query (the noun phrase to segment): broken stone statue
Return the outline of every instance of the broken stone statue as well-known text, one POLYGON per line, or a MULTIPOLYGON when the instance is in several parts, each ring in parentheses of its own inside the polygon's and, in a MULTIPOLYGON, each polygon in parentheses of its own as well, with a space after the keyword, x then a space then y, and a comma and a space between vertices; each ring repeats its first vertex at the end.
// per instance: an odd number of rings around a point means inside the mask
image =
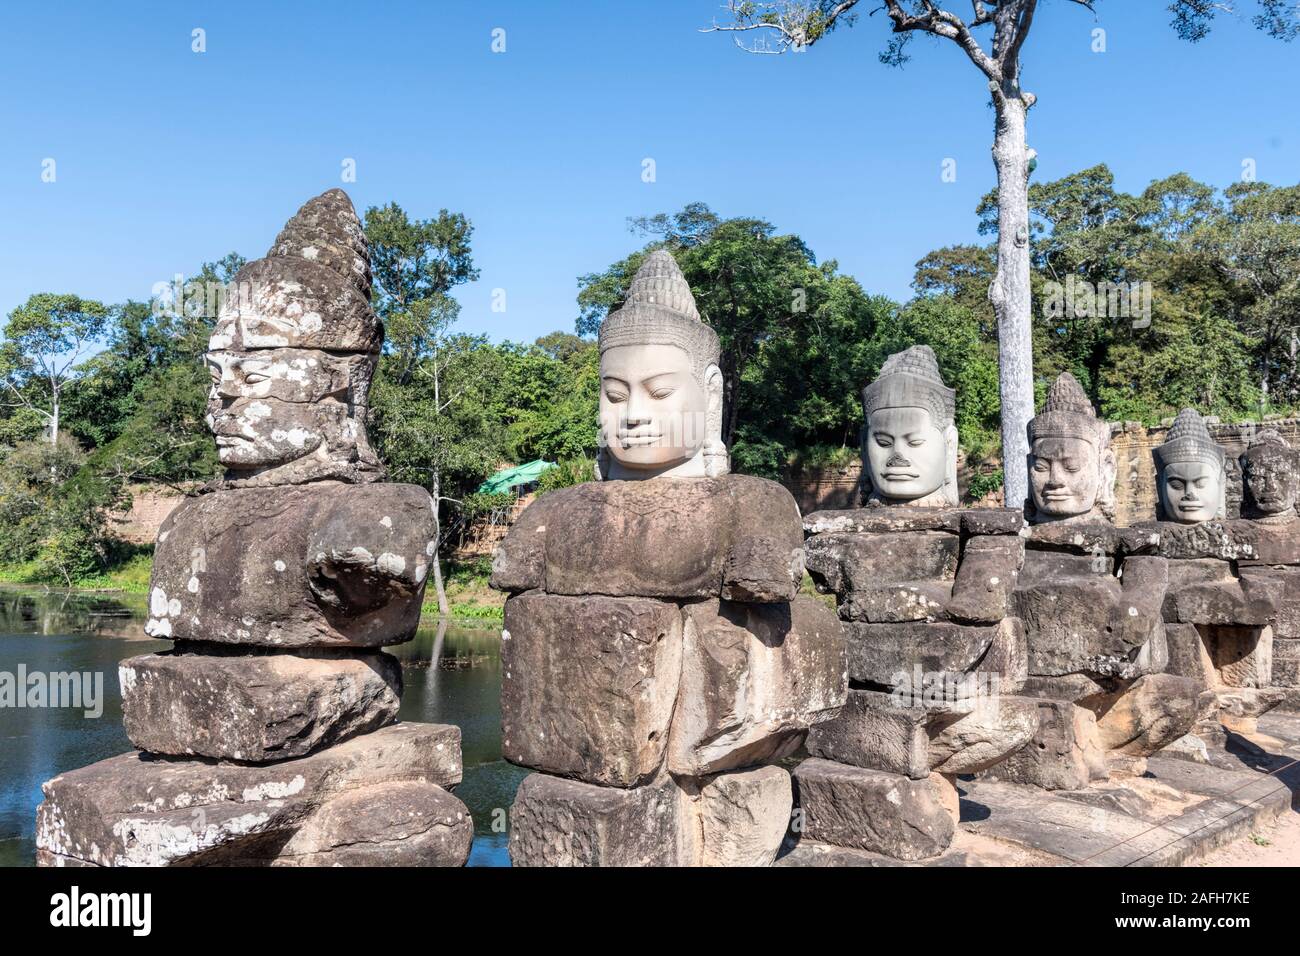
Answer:
POLYGON ((1119 530, 1109 518, 1116 470, 1108 423, 1098 419, 1084 391, 1071 374, 1064 371, 1051 386, 1042 409, 1029 425, 1030 519, 1024 565, 1011 598, 1012 609, 1025 627, 1029 677, 1021 694, 1038 702, 1040 725, 1032 741, 988 773, 995 777, 1056 789, 1075 789, 1117 773, 1141 773, 1147 756, 1189 730, 1196 715, 1198 688, 1193 680, 1167 673, 1168 651, 1161 611, 1170 574, 1164 556, 1126 554, 1129 529, 1119 530))
POLYGON ((1253 440, 1242 457, 1245 503, 1241 533, 1244 538, 1248 529, 1254 555, 1237 561, 1244 579, 1265 575, 1280 581, 1282 589, 1277 617, 1273 627, 1271 684, 1284 694, 1287 705, 1292 709, 1300 708, 1300 517, 1296 513, 1297 492, 1300 487, 1300 463, 1295 452, 1275 430, 1263 429, 1253 440))
POLYGON ((457 727, 397 722, 401 667, 382 647, 408 641, 416 630, 436 525, 431 497, 417 486, 387 483, 366 436, 367 395, 384 330, 370 306, 369 249, 347 194, 335 189, 311 200, 289 221, 266 257, 241 268, 214 328, 207 357, 212 376, 208 419, 225 479, 182 503, 162 525, 157 539, 146 632, 175 642, 174 650, 123 660, 119 669, 125 729, 136 750, 46 781, 37 821, 38 860, 44 865, 463 865, 473 830, 467 809, 450 791, 461 779, 460 731, 457 727))
POLYGON ((730 474, 721 434, 722 383, 717 335, 701 321, 689 288, 670 253, 656 250, 640 266, 622 306, 607 318, 599 335, 601 448, 597 480, 537 497, 516 522, 494 557, 492 586, 507 592, 502 647, 502 749, 507 760, 536 771, 523 781, 510 812, 509 848, 513 865, 771 865, 791 822, 792 790, 789 772, 774 762, 796 751, 810 727, 833 716, 844 703, 845 649, 839 621, 821 602, 797 594, 804 570, 798 509, 790 493, 773 481, 730 474))
POLYGON ((1201 691, 1193 733, 1172 743, 1170 752, 1194 757, 1205 754, 1207 743, 1223 744, 1224 728, 1253 733, 1257 717, 1277 704, 1283 695, 1271 687, 1273 629, 1284 587, 1284 580, 1260 568, 1259 574, 1245 571, 1241 543, 1249 536, 1234 532, 1234 525, 1250 532, 1250 524, 1225 518, 1225 453, 1211 436, 1200 414, 1190 408, 1180 411, 1164 443, 1154 450, 1163 521, 1135 526, 1145 536, 1131 543, 1137 554, 1157 554, 1168 559, 1168 588, 1163 606, 1170 675, 1195 681, 1201 691))
POLYGON ((887 359, 878 378, 864 389, 864 465, 871 491, 863 509, 817 512, 804 518, 806 566, 820 590, 834 593, 848 641, 848 700, 840 715, 811 729, 806 746, 810 756, 794 772, 802 827, 795 855, 834 846, 874 852, 898 860, 915 861, 940 855, 954 838, 957 806, 956 776, 985 770, 1028 743, 1039 726, 1037 703, 1014 695, 1027 676, 1024 632, 1008 603, 1023 560, 1023 516, 1017 509, 957 509, 955 393, 944 385, 932 350, 918 345, 887 359))

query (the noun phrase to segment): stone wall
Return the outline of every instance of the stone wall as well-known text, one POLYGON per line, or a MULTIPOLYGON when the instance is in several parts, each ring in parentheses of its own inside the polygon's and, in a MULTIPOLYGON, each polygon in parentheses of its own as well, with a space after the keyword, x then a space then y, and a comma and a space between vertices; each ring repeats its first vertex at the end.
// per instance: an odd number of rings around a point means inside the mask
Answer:
POLYGON ((109 529, 114 536, 134 544, 153 544, 161 524, 184 499, 184 494, 172 488, 158 485, 138 485, 130 487, 131 503, 129 508, 108 513, 109 529))
MULTIPOLYGON (((1117 468, 1116 491, 1116 523, 1122 526, 1156 518, 1157 499, 1155 467, 1151 449, 1164 442, 1172 420, 1157 426, 1146 427, 1137 422, 1112 423, 1112 447, 1115 451, 1117 468)), ((1294 447, 1300 447, 1300 418, 1267 419, 1261 424, 1256 422, 1222 423, 1211 417, 1206 419, 1208 429, 1217 442, 1224 447, 1227 454, 1228 483, 1226 496, 1229 517, 1239 517, 1242 494, 1239 458, 1256 432, 1263 427, 1275 429, 1294 447)))

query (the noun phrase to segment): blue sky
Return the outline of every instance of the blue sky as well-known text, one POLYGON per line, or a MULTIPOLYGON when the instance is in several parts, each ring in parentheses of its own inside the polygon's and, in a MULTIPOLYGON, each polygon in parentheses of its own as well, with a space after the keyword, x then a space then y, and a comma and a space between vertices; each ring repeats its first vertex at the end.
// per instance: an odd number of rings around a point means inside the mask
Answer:
MULTIPOLYGON (((394 200, 419 217, 446 207, 471 217, 480 281, 458 288, 462 329, 520 341, 574 325, 576 276, 601 269, 640 244, 625 220, 703 200, 724 215, 757 215, 803 237, 821 259, 834 258, 870 291, 906 298, 915 261, 934 247, 976 239, 974 205, 993 184, 991 115, 979 73, 952 44, 922 37, 907 68, 890 70, 876 60, 888 32, 880 17, 867 17, 800 55, 756 56, 737 51, 729 36, 697 32, 721 11, 721 0, 467 2, 398 3, 29 3, 6 8, 0 36, 0 308, 5 314, 36 291, 72 292, 110 302, 147 298, 153 285, 233 250, 257 258, 301 201, 342 184, 359 208, 394 200), (192 29, 206 30, 207 53, 191 52, 192 29), (339 183, 345 158, 356 160, 356 183, 339 183), (492 53, 492 29, 505 29, 506 53, 492 53), (940 180, 945 158, 957 161, 957 182, 940 180), (56 160, 56 182, 40 180, 45 158, 56 160), (645 158, 656 161, 656 182, 641 181, 645 158), (495 288, 506 289, 506 312, 491 309, 495 288)), ((1039 97, 1030 117, 1030 143, 1039 153, 1038 177, 1051 179, 1104 160, 1127 191, 1179 170, 1221 187, 1240 177, 1243 158, 1255 159, 1260 179, 1285 185, 1300 180, 1300 44, 1285 45, 1229 19, 1195 47, 1175 38, 1162 0, 1098 0, 1098 19, 1066 0, 1043 0, 1023 61, 1025 86, 1039 97), (1105 54, 1090 50, 1095 27, 1107 30, 1105 54)))

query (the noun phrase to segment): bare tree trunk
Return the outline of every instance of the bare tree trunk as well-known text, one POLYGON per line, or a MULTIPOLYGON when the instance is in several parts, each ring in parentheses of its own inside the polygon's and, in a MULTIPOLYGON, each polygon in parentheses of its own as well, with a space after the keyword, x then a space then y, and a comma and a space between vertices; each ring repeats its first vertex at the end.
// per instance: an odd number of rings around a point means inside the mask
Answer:
POLYGON ((1027 426, 1034 413, 1028 193, 1029 153, 1026 144, 1026 115, 1029 104, 1014 87, 1008 94, 995 87, 996 124, 993 152, 998 184, 998 243, 997 270, 988 294, 998 320, 1002 450, 1004 475, 1004 507, 1021 508, 1028 495, 1028 447, 1027 426))
POLYGON ((441 506, 440 485, 440 473, 435 472, 433 480, 433 493, 435 525, 434 544, 433 553, 431 557, 432 565, 432 573, 438 609, 440 617, 445 618, 449 616, 449 608, 440 564, 441 538, 441 523, 440 510, 441 506))

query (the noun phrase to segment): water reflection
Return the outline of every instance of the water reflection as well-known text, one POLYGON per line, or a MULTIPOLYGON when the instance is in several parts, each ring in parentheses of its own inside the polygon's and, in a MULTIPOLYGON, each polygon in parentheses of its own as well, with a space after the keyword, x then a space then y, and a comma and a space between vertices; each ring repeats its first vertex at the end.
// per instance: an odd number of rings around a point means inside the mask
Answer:
MULTIPOLYGON (((21 664, 29 672, 86 672, 103 674, 103 715, 97 719, 84 718, 80 709, 0 708, 0 866, 31 866, 34 859, 34 819, 42 782, 58 774, 131 749, 122 726, 116 663, 127 657, 167 648, 170 644, 144 635, 145 597, 0 588, 0 671, 14 674, 21 664)), ((499 691, 501 678, 499 629, 451 625, 432 619, 423 621, 414 641, 391 650, 402 662, 405 687, 400 715, 405 720, 456 724, 461 727, 466 777, 456 793, 470 808, 476 832, 470 865, 508 866, 504 833, 493 832, 525 772, 503 762, 500 751, 499 691)))

